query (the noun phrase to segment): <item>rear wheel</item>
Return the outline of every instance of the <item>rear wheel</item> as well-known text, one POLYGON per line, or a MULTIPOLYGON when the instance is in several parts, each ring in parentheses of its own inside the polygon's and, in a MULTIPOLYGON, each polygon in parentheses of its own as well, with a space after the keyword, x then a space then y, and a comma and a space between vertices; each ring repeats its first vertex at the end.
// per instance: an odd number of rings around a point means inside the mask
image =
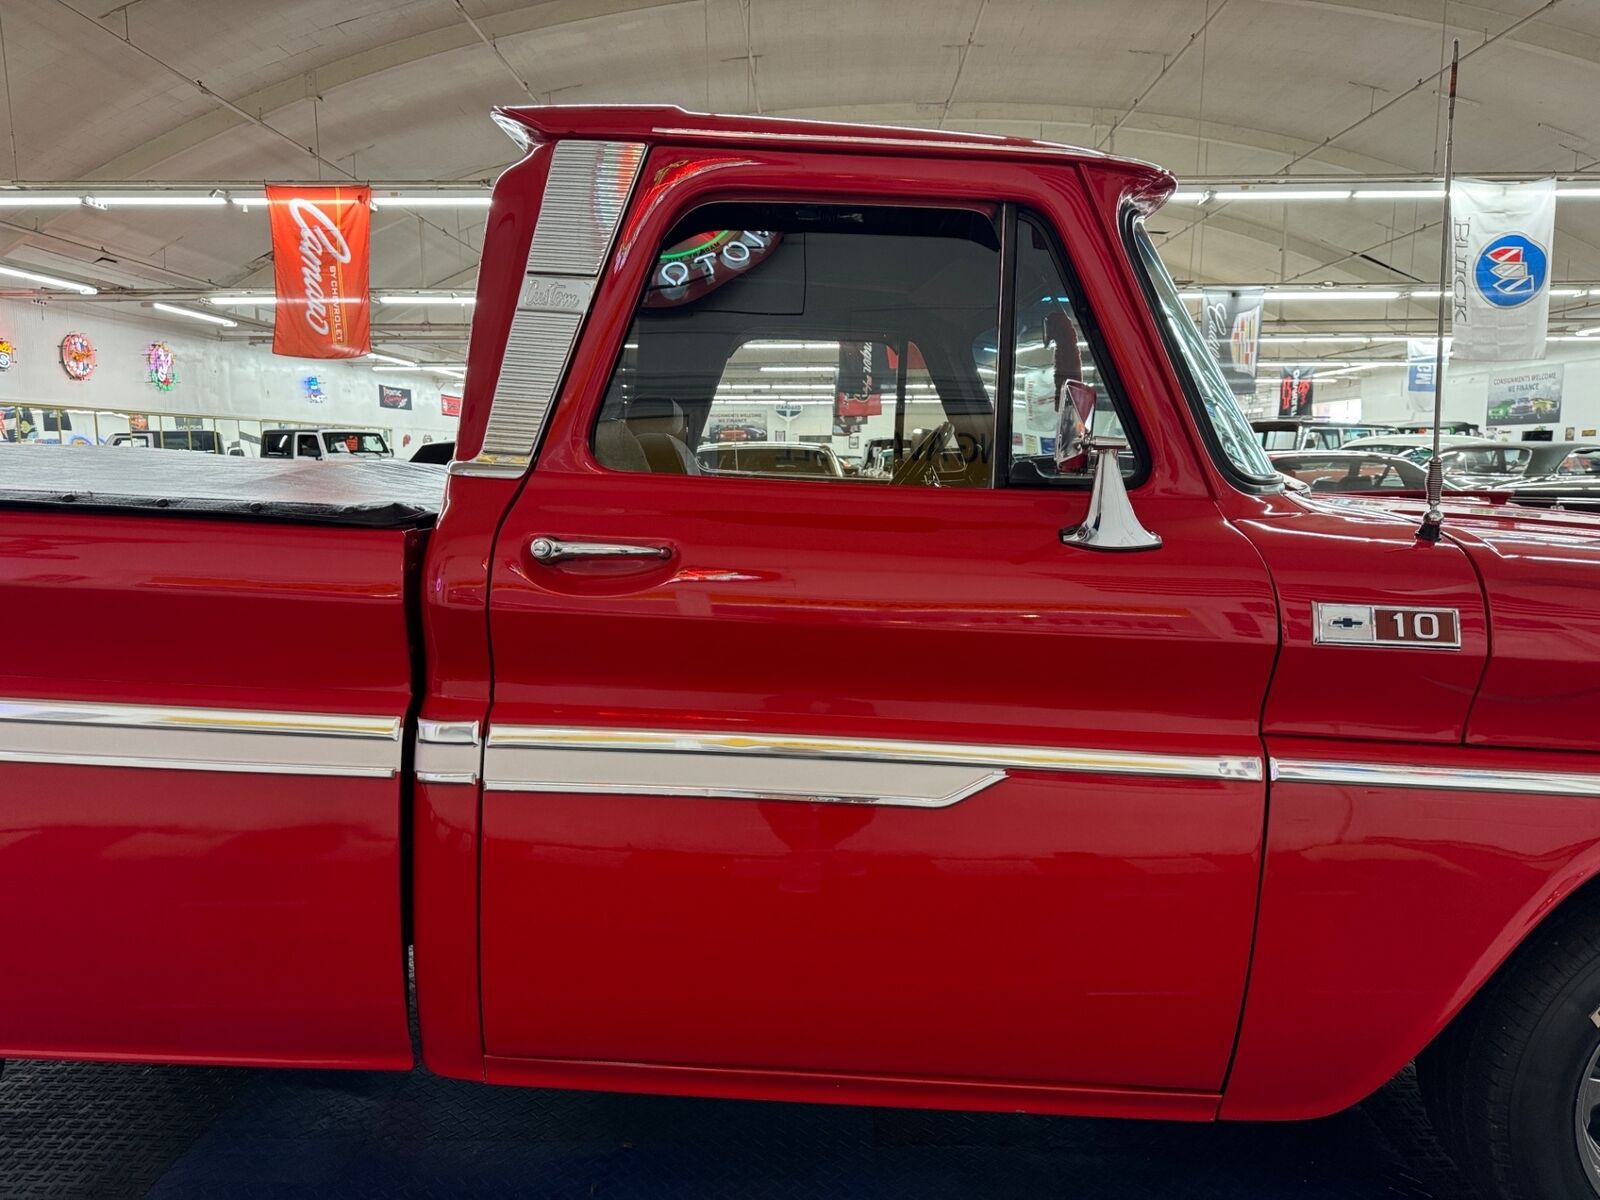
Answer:
POLYGON ((1600 904, 1592 900, 1556 917, 1533 935, 1443 1035, 1418 1060, 1423 1097, 1440 1137, 1485 1200, 1600 1200, 1600 904))

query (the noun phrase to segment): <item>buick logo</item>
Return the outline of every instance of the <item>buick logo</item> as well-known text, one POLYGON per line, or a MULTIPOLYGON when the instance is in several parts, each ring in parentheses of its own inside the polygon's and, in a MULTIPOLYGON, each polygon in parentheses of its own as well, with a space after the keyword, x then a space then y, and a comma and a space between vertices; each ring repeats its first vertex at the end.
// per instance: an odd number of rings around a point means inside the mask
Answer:
POLYGON ((1540 294, 1548 278, 1548 256, 1544 248, 1521 233, 1510 233, 1495 239, 1480 252, 1474 267, 1474 281, 1480 293, 1490 304, 1503 308, 1513 308, 1525 304, 1540 294))

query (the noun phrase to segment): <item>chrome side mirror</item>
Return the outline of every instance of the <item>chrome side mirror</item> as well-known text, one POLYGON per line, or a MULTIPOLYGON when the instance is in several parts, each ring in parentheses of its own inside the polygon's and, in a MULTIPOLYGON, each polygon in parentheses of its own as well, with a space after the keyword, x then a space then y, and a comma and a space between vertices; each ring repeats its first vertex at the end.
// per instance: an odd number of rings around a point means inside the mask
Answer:
POLYGON ((1159 548, 1162 544, 1161 538, 1143 527, 1135 514, 1122 477, 1117 454, 1128 445, 1124 439, 1094 435, 1086 440, 1087 447, 1096 457, 1094 481, 1088 510, 1082 524, 1060 531, 1062 544, 1104 551, 1135 551, 1159 548))

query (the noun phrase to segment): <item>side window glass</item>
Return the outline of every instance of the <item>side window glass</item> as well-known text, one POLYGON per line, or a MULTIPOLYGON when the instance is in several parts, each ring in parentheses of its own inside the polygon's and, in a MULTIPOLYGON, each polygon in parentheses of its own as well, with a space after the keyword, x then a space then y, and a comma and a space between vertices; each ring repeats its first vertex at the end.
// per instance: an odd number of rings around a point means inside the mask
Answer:
MULTIPOLYGON (((1081 445, 1089 436, 1107 436, 1129 440, 1121 403, 1094 352, 1087 315, 1077 291, 1063 272, 1044 224, 1024 214, 1018 222, 1015 304, 1015 332, 1011 403, 1009 481, 1013 486, 1085 482, 1093 472, 1092 456, 1081 445)), ((993 380, 999 361, 992 332, 974 351, 985 380, 993 380)), ((1139 464, 1133 444, 1119 456, 1124 476, 1135 475, 1139 464)))
POLYGON ((321 455, 316 436, 311 434, 297 435, 297 456, 304 458, 320 458, 321 455))
POLYGON ((988 486, 993 468, 995 366, 975 358, 973 349, 996 324, 999 307, 999 239, 993 217, 969 211, 802 205, 716 205, 689 215, 669 237, 653 268, 592 435, 596 460, 612 470, 804 482, 851 480, 905 486, 988 486))

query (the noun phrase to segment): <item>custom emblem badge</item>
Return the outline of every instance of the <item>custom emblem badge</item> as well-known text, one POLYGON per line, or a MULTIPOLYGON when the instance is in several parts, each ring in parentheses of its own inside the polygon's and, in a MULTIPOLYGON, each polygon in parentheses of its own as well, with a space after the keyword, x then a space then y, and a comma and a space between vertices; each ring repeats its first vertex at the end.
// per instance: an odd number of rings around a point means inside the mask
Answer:
POLYGON ((1461 646, 1459 610, 1448 608, 1430 608, 1317 603, 1313 605, 1315 637, 1317 643, 1459 650, 1461 646))

